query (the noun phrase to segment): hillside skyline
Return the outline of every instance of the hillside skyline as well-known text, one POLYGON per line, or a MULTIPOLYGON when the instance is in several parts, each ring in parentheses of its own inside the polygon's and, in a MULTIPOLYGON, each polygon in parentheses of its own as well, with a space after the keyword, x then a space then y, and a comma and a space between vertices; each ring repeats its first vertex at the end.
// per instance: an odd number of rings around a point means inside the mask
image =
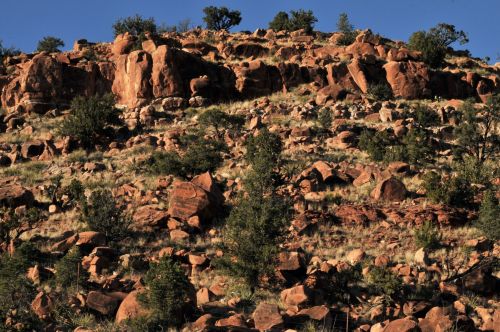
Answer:
POLYGON ((70 50, 75 40, 84 38, 94 42, 109 42, 113 40, 112 25, 117 19, 137 14, 147 17, 153 17, 158 24, 174 25, 185 19, 190 19, 192 26, 204 26, 202 9, 207 5, 224 6, 241 11, 243 21, 231 31, 254 30, 258 28, 267 28, 269 23, 277 12, 301 9, 312 10, 318 19, 315 30, 329 32, 336 30, 336 22, 340 12, 346 12, 357 30, 369 28, 385 37, 406 42, 412 33, 419 30, 426 30, 442 22, 449 23, 468 33, 470 42, 465 45, 452 45, 457 49, 468 49, 475 58, 491 57, 490 63, 499 62, 500 26, 495 23, 496 15, 500 10, 500 3, 493 0, 488 0, 478 3, 462 0, 449 0, 438 2, 426 0, 415 3, 411 1, 374 1, 370 3, 364 3, 360 0, 325 3, 319 0, 307 1, 294 0, 283 3, 266 3, 259 1, 248 3, 244 1, 203 1, 185 0, 182 7, 168 2, 154 0, 138 3, 120 3, 115 0, 111 0, 104 3, 91 0, 83 7, 57 0, 46 3, 24 3, 8 0, 4 4, 4 13, 11 13, 0 20, 0 39, 5 47, 16 47, 27 53, 33 52, 38 41, 45 36, 51 35, 63 39, 66 45, 63 49, 70 50), (24 24, 19 24, 20 20, 25 20, 24 24))

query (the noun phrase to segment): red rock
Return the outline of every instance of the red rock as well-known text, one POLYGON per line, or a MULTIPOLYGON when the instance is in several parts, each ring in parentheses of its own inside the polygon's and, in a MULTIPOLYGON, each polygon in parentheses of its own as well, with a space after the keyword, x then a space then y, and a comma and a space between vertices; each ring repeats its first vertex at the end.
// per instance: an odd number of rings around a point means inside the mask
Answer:
POLYGON ((261 331, 265 331, 282 328, 284 322, 277 305, 273 304, 264 303, 260 303, 257 307, 253 313, 253 317, 255 328, 261 331))
POLYGON ((0 180, 0 206, 7 206, 13 208, 25 205, 25 206, 30 207, 34 204, 34 195, 30 190, 26 189, 17 183, 17 178, 13 177, 7 177, 0 180))
POLYGON ((424 97, 429 93, 426 91, 430 78, 428 68, 423 63, 408 61, 410 62, 398 62, 392 61, 383 66, 387 74, 387 80, 393 91, 394 96, 409 99, 414 99, 424 97))
POLYGON ((128 319, 132 319, 142 317, 146 317, 148 313, 148 310, 144 308, 140 302, 137 297, 140 291, 133 291, 129 293, 121 303, 117 311, 115 319, 116 323, 119 323, 123 321, 128 319))
POLYGON ((359 88, 363 93, 367 93, 368 91, 369 86, 368 81, 363 69, 363 66, 359 58, 355 58, 352 62, 347 65, 347 67, 353 79, 359 88))
POLYGON ((420 332, 420 328, 416 322, 410 319, 406 318, 401 318, 403 319, 398 319, 390 322, 387 325, 384 329, 383 332, 420 332))
POLYGON ((205 314, 198 318, 191 326, 191 327, 193 331, 207 331, 211 327, 214 325, 215 319, 211 314, 205 314))
POLYGON ((34 313, 41 319, 47 319, 51 313, 54 307, 54 303, 51 297, 43 292, 39 292, 31 304, 31 307, 34 313))
POLYGON ((189 238, 189 234, 187 232, 180 230, 175 229, 177 230, 172 230, 170 233, 170 238, 174 241, 180 240, 181 241, 185 240, 189 238))
POLYGON ((282 291, 280 296, 283 303, 289 306, 303 306, 311 301, 312 295, 310 290, 306 286, 300 285, 282 291))
POLYGON ((191 217, 196 215, 205 221, 210 219, 218 213, 218 210, 224 201, 224 197, 220 191, 217 185, 209 173, 206 173, 196 177, 190 182, 174 182, 174 187, 171 193, 169 212, 172 217, 181 219, 182 220, 187 220, 191 217))
POLYGON ((96 291, 90 291, 87 297, 86 306, 90 308, 99 312, 104 315, 108 315, 114 313, 120 301, 116 298, 100 292, 96 291))
POLYGON ((127 32, 123 34, 119 34, 115 39, 112 46, 112 51, 113 55, 117 56, 128 53, 132 48, 137 38, 136 37, 131 35, 127 32))
POLYGON ((78 235, 77 240, 75 244, 78 246, 86 246, 94 248, 94 247, 101 246, 105 246, 106 244, 106 236, 102 233, 91 231, 85 231, 87 232, 82 232, 78 233, 78 235))
POLYGON ((196 294, 197 304, 197 306, 201 306, 203 304, 209 303, 211 300, 212 295, 209 289, 205 287, 203 287, 198 290, 196 294))
POLYGON ((39 156, 43 153, 44 149, 44 142, 40 140, 36 140, 34 141, 28 141, 23 143, 21 149, 21 153, 22 157, 27 159, 30 158, 39 156))
POLYGON ((304 315, 308 317, 310 319, 321 322, 324 322, 325 326, 329 326, 328 322, 331 321, 330 309, 324 305, 320 305, 322 306, 316 306, 309 308, 303 309, 298 312, 297 315, 304 315))
POLYGON ((216 321, 215 326, 219 327, 234 328, 238 328, 238 327, 242 328, 246 328, 247 326, 244 317, 240 314, 235 314, 227 318, 216 321))
POLYGON ((143 106, 146 102, 152 98, 153 94, 151 82, 151 75, 153 64, 153 62, 150 54, 144 51, 137 50, 127 54, 120 55, 116 61, 116 68, 115 77, 112 88, 113 93, 117 96, 117 102, 120 104, 126 105, 131 108, 143 106))
POLYGON ((401 181, 393 177, 389 177, 380 181, 371 193, 371 197, 376 200, 401 201, 405 199, 407 195, 406 187, 401 181))
POLYGON ((319 105, 324 105, 329 100, 335 101, 342 100, 346 97, 348 92, 342 87, 338 85, 328 85, 318 91, 316 99, 316 103, 319 105))

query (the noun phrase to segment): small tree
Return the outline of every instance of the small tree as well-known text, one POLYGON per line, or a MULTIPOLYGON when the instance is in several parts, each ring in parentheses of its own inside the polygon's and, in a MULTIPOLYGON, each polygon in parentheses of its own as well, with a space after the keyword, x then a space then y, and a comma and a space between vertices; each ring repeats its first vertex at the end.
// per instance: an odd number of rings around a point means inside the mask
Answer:
POLYGON ((235 115, 231 115, 220 110, 216 109, 209 109, 200 115, 198 121, 202 128, 206 129, 210 128, 214 130, 219 140, 223 139, 224 132, 223 129, 240 129, 243 125, 245 121, 243 117, 235 115))
POLYGON ((125 215, 125 206, 117 206, 110 190, 97 190, 92 193, 89 200, 83 204, 82 213, 82 218, 84 222, 86 222, 91 230, 103 233, 110 239, 115 240, 120 240, 128 234, 128 229, 131 223, 131 218, 125 215))
POLYGON ((277 13, 271 22, 269 22, 269 28, 270 28, 276 31, 286 30, 287 31, 294 31, 304 29, 306 33, 312 33, 314 26, 314 24, 318 21, 311 10, 306 11, 302 9, 295 11, 294 10, 290 11, 290 17, 288 13, 282 11, 277 13))
POLYGON ((180 265, 172 260, 170 257, 165 256, 160 259, 158 263, 153 264, 147 273, 145 279, 147 290, 146 295, 140 299, 152 310, 151 319, 155 321, 158 325, 166 327, 174 327, 178 326, 183 322, 184 316, 184 309, 190 298, 190 294, 192 287, 188 279, 180 265))
POLYGON ((402 282, 400 278, 385 267, 380 267, 374 266, 371 270, 368 275, 368 281, 370 286, 374 293, 392 297, 401 290, 402 286, 402 282))
POLYGON ((376 100, 380 100, 384 101, 389 100, 393 98, 393 93, 391 88, 389 84, 385 83, 379 83, 375 84, 371 84, 368 88, 367 94, 372 98, 376 100))
POLYGON ((339 38, 338 43, 340 45, 348 45, 352 44, 355 40, 357 35, 354 29, 354 27, 350 22, 347 13, 341 13, 337 22, 337 30, 343 34, 341 38, 339 38))
POLYGON ((9 56, 15 56, 20 54, 21 52, 21 51, 13 47, 7 48, 3 46, 2 40, 0 40, 0 66, 2 65, 3 61, 3 59, 9 56))
POLYGON ((47 36, 38 42, 37 51, 38 52, 46 52, 51 53, 60 52, 59 46, 60 47, 64 47, 65 45, 64 41, 62 39, 50 36, 47 36))
POLYGON ((498 199, 496 197, 494 191, 489 190, 484 193, 483 198, 479 212, 479 218, 476 223, 476 227, 483 232, 485 236, 494 241, 498 241, 500 238, 500 207, 498 199))
POLYGON ((463 30, 457 31, 454 25, 449 24, 445 23, 440 23, 429 30, 429 34, 435 37, 439 44, 445 47, 449 47, 452 43, 458 42, 463 45, 469 42, 468 36, 463 30))
POLYGON ((423 179, 423 186, 426 191, 426 196, 435 203, 440 203, 448 205, 461 207, 462 206, 467 206, 471 201, 473 197, 473 193, 468 182, 464 178, 458 177, 452 177, 443 181, 440 175, 434 172, 428 172, 423 179))
POLYGON ((414 231, 414 235, 415 243, 418 248, 432 249, 437 247, 441 240, 441 234, 438 229, 434 226, 432 222, 428 221, 414 231))
POLYGON ((289 30, 289 25, 290 21, 288 13, 284 12, 285 11, 281 11, 276 14, 276 15, 270 23, 269 21, 269 28, 275 30, 273 31, 278 31, 289 30))
POLYGON ((114 105, 115 103, 113 94, 108 94, 104 96, 94 96, 89 98, 80 96, 72 100, 71 107, 71 111, 68 117, 63 120, 60 129, 60 134, 64 136, 71 136, 77 138, 83 146, 89 148, 96 144, 98 139, 106 134, 105 129, 108 125, 120 123, 118 116, 118 111, 114 105))
POLYGON ((56 283, 63 288, 84 286, 88 280, 89 276, 88 272, 83 268, 81 260, 82 260, 82 256, 78 247, 75 246, 67 252, 68 253, 55 264, 56 276, 56 283))
POLYGON ((245 180, 245 186, 248 196, 241 197, 237 205, 232 209, 225 226, 223 247, 227 254, 220 263, 228 272, 237 277, 243 278, 252 291, 260 282, 262 276, 272 276, 277 259, 278 250, 284 234, 285 227, 288 217, 288 207, 284 202, 275 192, 275 172, 280 160, 281 142, 278 136, 263 129, 259 135, 248 142, 246 159, 251 163, 252 169, 245 180))
POLYGON ((230 10, 226 7, 220 7, 211 6, 203 8, 203 11, 205 15, 203 18, 209 30, 228 30, 232 27, 240 24, 241 20, 241 12, 236 10, 230 10))
POLYGON ((330 129, 332 124, 333 119, 332 114, 329 108, 324 108, 319 112, 318 117, 318 122, 321 129, 325 131, 330 129))
POLYGON ((457 140, 457 144, 455 148, 455 153, 457 156, 465 154, 474 157, 478 162, 482 163, 500 151, 499 139, 495 129, 498 125, 500 117, 500 97, 497 95, 489 100, 486 106, 480 111, 475 109, 474 105, 470 102, 465 102, 459 110, 462 115, 460 124, 455 128, 454 133, 457 140))
POLYGON ((119 35, 127 32, 131 35, 138 37, 140 39, 144 39, 147 32, 153 34, 153 35, 157 33, 157 26, 153 17, 145 18, 137 14, 136 15, 125 18, 118 19, 113 25, 113 31, 115 37, 119 35))

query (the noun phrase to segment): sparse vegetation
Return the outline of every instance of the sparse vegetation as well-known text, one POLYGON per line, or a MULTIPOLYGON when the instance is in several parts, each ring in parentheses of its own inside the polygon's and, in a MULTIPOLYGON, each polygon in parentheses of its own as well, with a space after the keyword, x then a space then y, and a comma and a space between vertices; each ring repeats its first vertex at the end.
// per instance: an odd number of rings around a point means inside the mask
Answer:
POLYGON ((111 125, 119 123, 118 112, 114 105, 114 96, 111 94, 103 96, 94 96, 89 98, 81 97, 77 97, 72 101, 70 114, 63 121, 60 128, 60 134, 64 136, 72 136, 79 140, 84 147, 91 148, 98 143, 101 138, 105 137, 107 133, 106 128, 111 125))
POLYGON ((455 206, 465 206, 470 203, 473 194, 469 185, 464 178, 457 177, 453 177, 445 179, 442 179, 440 175, 434 172, 429 172, 424 177, 423 187, 425 188, 427 196, 432 202, 455 206))
POLYGON ((67 252, 65 256, 58 261, 55 265, 56 275, 56 284, 64 289, 69 288, 74 290, 78 288, 85 287, 89 276, 88 272, 83 267, 81 262, 82 256, 78 247, 73 247, 67 252))
POLYGON ((342 36, 336 41, 340 45, 347 46, 351 44, 355 41, 357 34, 355 30, 354 31, 354 27, 350 22, 347 13, 341 13, 339 16, 337 23, 337 30, 342 33, 342 36))
POLYGON ((185 308, 189 303, 192 297, 191 285, 179 263, 175 262, 169 257, 162 257, 159 262, 152 265, 146 275, 145 280, 148 289, 145 295, 141 299, 151 311, 149 319, 148 326, 155 326, 156 328, 165 327, 174 327, 178 326, 184 321, 186 314, 185 308))
POLYGON ((386 267, 372 267, 369 273, 368 277, 368 281, 372 291, 377 294, 383 295, 387 296, 391 298, 397 294, 401 290, 402 284, 401 279, 398 277, 386 267))
POLYGON ((391 87, 386 83, 378 83, 370 85, 367 92, 370 97, 376 100, 383 100, 383 101, 392 99, 393 97, 393 93, 391 87))
POLYGON ((37 48, 36 52, 46 52, 51 53, 60 52, 60 47, 64 47, 65 45, 64 41, 62 39, 55 37, 51 36, 47 36, 38 42, 37 48))
POLYGON ((441 240, 442 236, 438 229, 434 226, 432 222, 428 221, 425 222, 418 228, 414 231, 414 237, 417 248, 432 249, 436 248, 439 244, 441 240))
POLYGON ((206 24, 208 30, 230 30, 231 27, 239 25, 241 21, 241 12, 237 10, 231 10, 226 7, 222 7, 208 6, 203 9, 204 15, 203 19, 206 24))
POLYGON ((484 193, 481 205, 479 212, 479 217, 476 223, 476 227, 487 237, 492 240, 497 241, 500 239, 500 206, 498 200, 495 196, 493 191, 489 190, 484 193))
POLYGON ((118 206, 112 194, 109 190, 97 190, 92 193, 88 201, 84 201, 82 209, 82 220, 88 225, 91 230, 103 233, 109 239, 115 241, 122 239, 128 234, 128 229, 132 219, 126 215, 124 206, 118 206))
POLYGON ((137 14, 126 18, 122 18, 116 21, 113 25, 113 31, 115 37, 128 32, 130 35, 138 37, 139 40, 144 40, 148 32, 154 35, 157 33, 157 26, 155 21, 153 17, 148 18, 144 18, 137 14))
POLYGON ((301 9, 296 11, 294 10, 290 11, 290 15, 287 13, 282 11, 276 14, 274 18, 269 24, 269 28, 278 31, 284 30, 289 31, 294 31, 302 29, 307 33, 312 33, 314 26, 314 24, 318 21, 311 10, 307 11, 301 9))

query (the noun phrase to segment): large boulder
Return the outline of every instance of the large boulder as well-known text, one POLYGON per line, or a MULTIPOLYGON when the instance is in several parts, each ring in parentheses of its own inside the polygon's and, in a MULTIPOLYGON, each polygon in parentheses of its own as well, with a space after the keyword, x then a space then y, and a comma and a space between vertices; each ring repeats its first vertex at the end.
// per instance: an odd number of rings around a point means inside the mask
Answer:
POLYGON ((259 96, 268 95, 283 89, 283 84, 279 69, 275 66, 268 65, 259 59, 248 63, 243 63, 233 68, 237 78, 236 81, 236 88, 240 93, 240 94, 246 98, 259 97, 259 96))
POLYGON ((405 185, 398 179, 393 177, 389 177, 382 180, 378 183, 371 193, 371 197, 376 200, 397 201, 401 201, 405 199, 407 195, 407 191, 405 185))
POLYGON ((116 313, 115 322, 118 323, 128 319, 133 319, 141 317, 144 317, 148 315, 148 311, 141 303, 138 298, 141 291, 137 290, 133 291, 126 296, 121 303, 116 313))
POLYGON ((31 304, 31 307, 34 313, 41 319, 45 319, 49 317, 54 307, 54 302, 51 297, 43 292, 39 292, 31 304))
POLYGON ((420 329, 418 325, 415 321, 408 318, 404 318, 400 319, 394 320, 388 323, 388 325, 384 328, 383 332, 420 332, 420 329))
POLYGON ((14 177, 8 177, 0 180, 0 206, 5 206, 13 208, 24 205, 28 207, 32 206, 34 202, 34 197, 33 193, 29 190, 23 187, 18 183, 18 179, 14 177))
POLYGON ((118 56, 128 53, 131 51, 133 46, 137 39, 138 38, 132 35, 130 35, 127 31, 126 33, 117 35, 116 37, 111 48, 113 55, 118 56))
POLYGON ((276 304, 260 303, 255 310, 253 314, 254 324, 256 329, 260 331, 265 331, 282 328, 284 322, 282 317, 279 312, 279 308, 276 304))
POLYGON ((411 61, 405 62, 401 62, 391 61, 383 66, 386 72, 386 78, 392 89, 394 96, 409 99, 415 99, 429 96, 430 91, 428 88, 430 77, 429 71, 427 67, 424 63, 411 61))
POLYGON ((88 295, 86 300, 86 304, 88 308, 95 310, 104 315, 108 315, 114 313, 114 312, 118 306, 119 302, 120 302, 118 298, 108 295, 98 291, 91 291, 88 295))
POLYGON ((349 92, 342 87, 342 86, 336 84, 334 85, 329 85, 323 88, 318 91, 316 99, 316 103, 319 105, 323 105, 327 103, 327 101, 335 101, 344 100, 348 93, 349 92))
POLYGON ((224 197, 211 175, 207 172, 194 178, 191 182, 179 181, 174 182, 170 198, 169 213, 171 217, 186 221, 191 217, 196 216, 200 217, 202 221, 206 221, 212 218, 218 214, 220 208, 224 201, 224 197))

